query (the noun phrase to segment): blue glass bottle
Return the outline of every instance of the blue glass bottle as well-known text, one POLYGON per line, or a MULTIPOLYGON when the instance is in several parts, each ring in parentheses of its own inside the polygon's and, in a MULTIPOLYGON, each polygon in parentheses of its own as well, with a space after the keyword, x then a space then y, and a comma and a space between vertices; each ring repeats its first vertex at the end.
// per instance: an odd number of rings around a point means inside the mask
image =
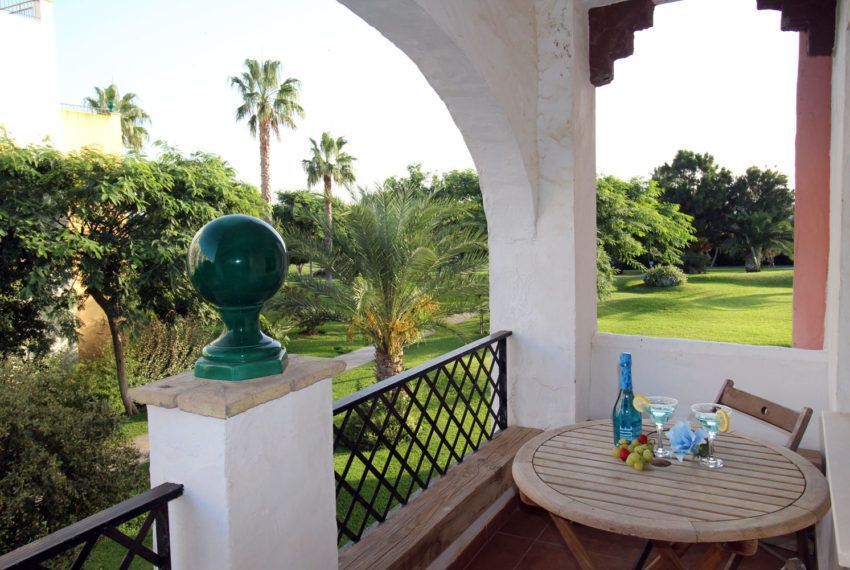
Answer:
POLYGON ((632 357, 630 353, 621 353, 619 360, 619 376, 620 390, 613 409, 612 419, 613 423, 613 439, 615 446, 620 439, 631 441, 639 436, 642 431, 642 420, 641 413, 633 407, 633 392, 631 371, 632 357))

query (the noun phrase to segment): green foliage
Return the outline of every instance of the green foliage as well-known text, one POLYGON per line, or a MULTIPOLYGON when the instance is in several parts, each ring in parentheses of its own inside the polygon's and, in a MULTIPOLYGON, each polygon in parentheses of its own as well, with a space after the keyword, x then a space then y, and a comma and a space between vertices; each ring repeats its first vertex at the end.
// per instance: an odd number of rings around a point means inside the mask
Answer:
POLYGON ((706 273, 708 264, 710 260, 708 256, 701 251, 695 251, 690 250, 683 252, 681 263, 686 274, 702 274, 706 273))
POLYGON ((674 266, 669 266, 661 265, 649 269, 644 273, 643 278, 644 284, 650 287, 655 287, 664 288, 677 286, 687 282, 687 277, 682 270, 674 266))
POLYGON ((679 205, 681 211, 693 217, 693 223, 697 237, 703 240, 709 249, 717 248, 724 239, 728 218, 732 211, 731 196, 735 180, 731 171, 716 164, 714 157, 707 153, 701 154, 686 150, 679 150, 671 163, 667 163, 655 169, 652 177, 663 191, 663 199, 679 205))
POLYGON ((762 263, 765 257, 772 257, 778 253, 783 253, 789 256, 793 255, 793 228, 788 220, 774 218, 770 213, 762 211, 752 212, 742 212, 733 219, 729 228, 729 237, 724 244, 730 251, 742 255, 745 261, 745 268, 747 272, 761 272, 762 263))
POLYGON ((131 386, 143 385, 192 369, 203 348, 217 336, 214 328, 195 318, 189 317, 177 317, 171 324, 154 319, 134 325, 130 333, 127 354, 131 386))
POLYGON ((470 225, 486 235, 487 231, 487 225, 479 179, 477 172, 471 169, 461 170, 453 170, 439 175, 435 173, 424 171, 422 165, 417 162, 407 166, 408 175, 404 177, 390 177, 385 181, 384 186, 394 191, 409 192, 428 195, 434 195, 440 198, 460 203, 463 207, 458 210, 458 214, 452 222, 462 226, 470 225))
POLYGON ((305 310, 323 311, 329 318, 350 323, 352 332, 359 331, 376 345, 379 380, 398 372, 401 368, 404 347, 418 340, 424 327, 443 324, 443 318, 477 305, 477 296, 487 291, 486 244, 483 234, 471 228, 459 228, 448 223, 456 214, 458 203, 434 197, 380 188, 371 193, 361 192, 359 202, 352 205, 347 217, 345 232, 332 228, 334 248, 330 253, 320 241, 309 235, 290 235, 291 248, 331 269, 335 277, 334 281, 327 282, 309 277, 292 279, 301 293, 272 299, 270 309, 292 314, 305 310))
POLYGON ((165 146, 155 161, 139 155, 116 157, 88 149, 63 156, 47 147, 18 147, 7 138, 0 139, 0 164, 12 164, 1 183, 22 208, 4 211, 3 227, 15 227, 15 236, 34 261, 27 275, 28 291, 45 292, 58 284, 66 296, 72 295, 69 278, 71 269, 82 294, 91 296, 105 312, 112 336, 118 370, 117 376, 128 412, 134 408, 127 398, 121 339, 125 322, 136 315, 152 313, 164 321, 205 311, 186 279, 184 269, 186 251, 193 235, 205 223, 225 213, 261 214, 266 208, 255 189, 236 180, 235 171, 218 157, 202 153, 186 156, 165 146), (40 204, 47 217, 34 215, 40 204))
POLYGON ((11 550, 125 499, 144 484, 136 465, 138 455, 120 436, 120 417, 105 403, 94 397, 83 380, 73 374, 73 368, 56 356, 35 364, 11 358, 0 366, 0 552, 11 550))
POLYGON ((122 140, 125 147, 139 151, 148 139, 149 135, 145 125, 150 123, 150 116, 138 106, 136 101, 137 95, 133 93, 125 93, 122 97, 117 87, 114 83, 105 88, 95 87, 95 97, 88 97, 84 99, 84 105, 99 113, 119 113, 121 117, 122 140))
MULTIPOLYGON (((285 240, 289 232, 306 235, 311 235, 316 238, 320 238, 322 234, 322 225, 316 221, 321 218, 324 205, 323 196, 308 190, 295 190, 277 192, 277 202, 272 209, 272 221, 285 240)), ((332 205, 336 224, 343 224, 347 205, 337 198, 332 197, 332 205)), ((288 253, 290 263, 298 267, 311 261, 297 252, 290 249, 288 253)))
POLYGON ((261 164, 261 190, 263 198, 267 203, 271 203, 269 148, 270 136, 273 132, 279 141, 281 127, 292 129, 296 128, 295 120, 304 116, 304 112, 299 102, 300 81, 292 77, 281 80, 281 62, 272 60, 260 61, 247 58, 244 62, 245 69, 240 76, 230 77, 230 83, 239 93, 242 101, 236 112, 236 121, 247 120, 249 129, 253 136, 259 136, 261 164))
POLYGON ((755 212, 765 212, 776 220, 790 220, 794 213, 794 193, 788 186, 788 180, 785 175, 769 169, 763 170, 756 167, 749 167, 745 174, 737 178, 734 185, 732 202, 733 210, 731 215, 733 219, 744 213, 755 212))
POLYGON ((0 264, 4 268, 0 273, 0 359, 15 355, 44 355, 57 337, 73 338, 75 321, 70 310, 73 303, 72 292, 66 287, 72 276, 70 266, 63 257, 67 245, 53 241, 57 220, 63 220, 65 213, 62 203, 55 199, 54 188, 65 182, 61 179, 63 155, 51 147, 16 147, 0 128, 0 264))
POLYGON ((785 223, 790 224, 793 217, 794 197, 786 176, 770 169, 762 170, 756 167, 749 167, 744 175, 736 177, 727 169, 717 165, 713 156, 680 149, 672 163, 656 168, 653 177, 663 190, 664 199, 680 205, 681 211, 692 216, 698 240, 692 244, 692 251, 707 254, 713 250, 717 253, 721 248, 743 257, 748 271, 758 271, 760 264, 758 252, 751 251, 747 245, 740 240, 743 227, 752 226, 753 221, 747 218, 753 214, 764 213, 772 220, 771 224, 782 234, 786 228, 785 223))
POLYGON ((302 166, 307 176, 308 186, 313 186, 323 181, 325 190, 329 191, 331 181, 347 187, 355 181, 353 166, 356 159, 343 149, 348 143, 344 137, 333 138, 329 132, 323 132, 319 142, 310 137, 310 158, 302 160, 302 166))
POLYGON ((678 263, 682 250, 694 239, 690 216, 682 213, 677 205, 661 199, 662 191, 653 181, 646 182, 636 179, 625 181, 612 176, 597 179, 597 233, 602 246, 613 261, 619 264, 640 269, 644 267, 644 261, 648 259, 667 264, 678 263))
MULTIPOLYGON (((129 327, 126 345, 126 365, 127 383, 130 388, 146 384, 192 369, 203 348, 217 336, 216 326, 192 317, 177 317, 171 322, 140 318, 129 327)), ((115 383, 116 367, 114 352, 105 347, 101 354, 81 361, 77 366, 79 375, 95 397, 109 402, 114 409, 121 409, 121 399, 115 383)))
POLYGON ((597 279, 596 283, 597 300, 602 300, 610 296, 614 289, 614 282, 615 272, 612 266, 609 255, 605 250, 600 240, 597 240, 596 257, 596 275, 597 279))
POLYGON ((294 129, 296 118, 303 117, 304 112, 299 103, 300 81, 291 77, 284 80, 280 79, 281 61, 245 59, 244 63, 245 69, 241 75, 229 78, 231 85, 236 88, 242 98, 242 103, 236 110, 236 120, 247 120, 250 132, 255 137, 264 128, 269 128, 279 139, 281 127, 294 129))

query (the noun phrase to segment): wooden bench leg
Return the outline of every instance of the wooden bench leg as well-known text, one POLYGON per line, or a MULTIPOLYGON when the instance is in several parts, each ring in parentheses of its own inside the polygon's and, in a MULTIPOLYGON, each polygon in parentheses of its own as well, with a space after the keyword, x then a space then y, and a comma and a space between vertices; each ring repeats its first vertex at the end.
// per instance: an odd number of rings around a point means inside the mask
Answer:
POLYGON ((573 555, 577 561, 582 570, 595 570, 596 567, 580 540, 573 530, 571 522, 560 517, 550 512, 550 516, 559 532, 573 555))

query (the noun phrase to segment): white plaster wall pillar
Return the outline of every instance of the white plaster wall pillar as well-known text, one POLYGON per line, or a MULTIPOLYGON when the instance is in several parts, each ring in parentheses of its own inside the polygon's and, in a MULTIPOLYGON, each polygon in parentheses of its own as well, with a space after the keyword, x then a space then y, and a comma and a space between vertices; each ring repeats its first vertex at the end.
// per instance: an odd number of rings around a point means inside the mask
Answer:
POLYGON ((836 23, 836 38, 832 74, 832 96, 830 176, 830 245, 828 266, 826 320, 824 346, 829 355, 828 377, 831 409, 839 411, 850 411, 850 99, 847 94, 850 89, 850 42, 847 34, 850 23, 850 7, 847 0, 840 0, 838 4, 836 23))
POLYGON ((491 330, 513 330, 508 346, 509 420, 512 424, 545 428, 585 418, 587 411, 591 339, 595 329, 595 150, 594 93, 588 74, 587 9, 580 0, 472 0, 461 2, 449 0, 340 0, 377 29, 412 59, 441 97, 464 136, 480 175, 489 229, 491 330))
POLYGON ((324 570, 337 567, 336 511, 333 465, 331 376, 340 373, 345 365, 326 359, 292 356, 284 374, 238 382, 195 379, 190 371, 132 391, 132 398, 148 405, 149 419, 151 486, 166 482, 184 484, 184 495, 168 504, 172 569, 230 569, 297 568, 324 570))

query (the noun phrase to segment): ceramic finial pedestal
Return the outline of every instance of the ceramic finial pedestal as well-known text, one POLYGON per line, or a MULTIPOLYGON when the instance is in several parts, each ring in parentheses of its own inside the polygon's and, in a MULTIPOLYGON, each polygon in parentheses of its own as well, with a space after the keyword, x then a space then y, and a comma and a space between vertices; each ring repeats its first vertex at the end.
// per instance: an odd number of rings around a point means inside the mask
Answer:
POLYGON ((194 236, 188 252, 187 267, 190 280, 200 295, 219 310, 224 326, 220 336, 204 348, 193 372, 197 378, 237 381, 283 373, 288 360, 286 352, 279 342, 263 333, 259 322, 260 312, 264 303, 275 294, 283 283, 288 269, 288 260, 284 241, 273 227, 260 219, 245 215, 236 214, 221 217, 207 224, 194 236))

